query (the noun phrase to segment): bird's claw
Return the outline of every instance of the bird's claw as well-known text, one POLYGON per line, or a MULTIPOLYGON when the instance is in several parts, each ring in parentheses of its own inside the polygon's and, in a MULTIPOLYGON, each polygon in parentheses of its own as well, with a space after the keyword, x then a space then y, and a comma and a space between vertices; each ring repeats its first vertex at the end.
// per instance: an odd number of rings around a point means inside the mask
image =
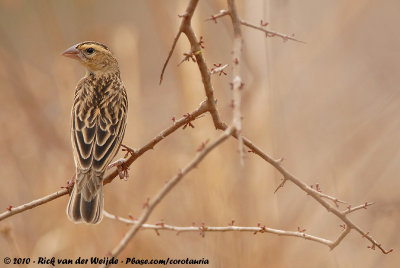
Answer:
POLYGON ((118 176, 119 174, 120 179, 125 179, 123 180, 127 181, 129 177, 129 172, 128 174, 129 167, 125 166, 126 161, 128 161, 124 158, 121 158, 110 164, 107 169, 109 169, 113 167, 116 167, 118 171, 118 176))

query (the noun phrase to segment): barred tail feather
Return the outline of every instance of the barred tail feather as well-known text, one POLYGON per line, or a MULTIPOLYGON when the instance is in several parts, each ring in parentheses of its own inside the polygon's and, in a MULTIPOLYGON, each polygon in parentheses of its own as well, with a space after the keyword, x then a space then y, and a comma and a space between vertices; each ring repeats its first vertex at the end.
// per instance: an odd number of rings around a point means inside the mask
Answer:
POLYGON ((72 221, 76 223, 84 222, 90 224, 97 224, 102 220, 103 216, 103 209, 104 205, 103 194, 102 175, 96 175, 91 172, 85 173, 80 173, 78 170, 77 175, 77 179, 73 188, 67 208, 67 212, 68 218, 72 221))

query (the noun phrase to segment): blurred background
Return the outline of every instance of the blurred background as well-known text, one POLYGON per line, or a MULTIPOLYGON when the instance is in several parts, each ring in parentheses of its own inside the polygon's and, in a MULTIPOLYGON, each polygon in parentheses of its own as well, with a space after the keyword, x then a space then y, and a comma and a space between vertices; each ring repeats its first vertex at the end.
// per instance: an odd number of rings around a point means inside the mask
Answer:
MULTIPOLYGON (((284 166, 308 184, 319 183, 322 191, 355 205, 376 201, 372 207, 349 216, 386 248, 396 248, 387 256, 367 248, 370 244, 354 231, 333 251, 322 245, 300 239, 248 233, 207 233, 203 239, 198 233, 176 234, 172 232, 141 230, 119 257, 142 258, 208 258, 212 267, 397 267, 399 263, 400 179, 400 115, 399 72, 400 66, 399 1, 338 0, 270 1, 236 1, 242 19, 258 25, 261 19, 270 22, 268 29, 294 35, 308 44, 284 42, 279 38, 265 38, 264 33, 243 27, 244 41, 242 74, 245 85, 242 108, 244 135, 275 158, 285 157, 284 166)), ((74 168, 70 139, 70 114, 75 86, 86 71, 79 64, 59 55, 69 46, 87 40, 94 40, 107 44, 119 60, 122 76, 129 95, 128 125, 124 143, 138 149, 172 123, 171 119, 196 109, 205 96, 197 65, 191 62, 176 67, 190 47, 185 37, 181 37, 166 71, 163 84, 158 86, 160 72, 180 23, 179 14, 183 14, 188 2, 183 0, 167 1, 44 1, 0 0, 0 193, 0 210, 4 212, 9 205, 17 206, 56 191, 72 177, 74 168)), ((260 223, 269 227, 288 230, 306 229, 308 233, 334 240, 341 232, 340 221, 292 184, 288 183, 277 194, 273 193, 281 178, 273 168, 253 154, 246 154, 243 167, 239 163, 236 140, 230 139, 211 153, 202 163, 171 191, 150 217, 149 224, 163 219, 168 224, 182 226, 204 223, 209 226, 226 226, 233 218, 238 226, 255 226, 260 223)), ((69 258, 105 256, 120 240, 130 226, 105 218, 97 226, 75 225, 68 221, 65 210, 69 199, 65 196, 0 222, 0 229, 9 228, 14 238, 13 243, 0 234, 0 257, 44 257, 69 258)), ((194 122, 195 127, 177 131, 131 165, 129 182, 117 180, 105 187, 105 209, 112 214, 139 217, 146 198, 154 196, 164 183, 195 156, 197 148, 202 142, 219 136, 208 115, 194 122)), ((210 68, 214 63, 231 63, 232 27, 228 16, 216 23, 204 20, 227 6, 225 1, 202 0, 199 4, 193 19, 195 33, 205 39, 204 55, 210 68)), ((229 123, 231 119, 230 66, 227 76, 212 76, 221 117, 229 123)))

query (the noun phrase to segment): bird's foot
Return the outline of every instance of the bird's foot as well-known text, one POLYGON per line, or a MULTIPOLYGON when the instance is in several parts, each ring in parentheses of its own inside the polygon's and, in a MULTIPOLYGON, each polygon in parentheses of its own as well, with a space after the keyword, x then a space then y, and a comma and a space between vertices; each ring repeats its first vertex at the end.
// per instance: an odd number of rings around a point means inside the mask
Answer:
POLYGON ((125 156, 123 157, 127 158, 129 154, 133 156, 134 155, 138 152, 135 149, 123 144, 121 144, 121 147, 123 147, 121 150, 124 152, 126 152, 125 156))
POLYGON ((109 165, 107 169, 109 169, 115 167, 117 168, 120 179, 125 179, 123 180, 127 181, 129 177, 129 172, 128 174, 129 167, 125 165, 125 164, 127 160, 125 158, 121 158, 117 160, 109 165))

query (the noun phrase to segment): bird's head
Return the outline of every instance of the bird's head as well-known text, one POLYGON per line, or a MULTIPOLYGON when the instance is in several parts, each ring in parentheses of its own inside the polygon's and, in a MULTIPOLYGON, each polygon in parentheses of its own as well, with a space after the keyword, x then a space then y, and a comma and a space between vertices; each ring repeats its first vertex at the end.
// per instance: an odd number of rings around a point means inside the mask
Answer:
POLYGON ((94 74, 99 73, 103 73, 114 72, 118 71, 118 63, 107 46, 93 41, 87 41, 75 45, 69 48, 61 54, 64 56, 69 57, 77 60, 86 67, 89 72, 94 74))

